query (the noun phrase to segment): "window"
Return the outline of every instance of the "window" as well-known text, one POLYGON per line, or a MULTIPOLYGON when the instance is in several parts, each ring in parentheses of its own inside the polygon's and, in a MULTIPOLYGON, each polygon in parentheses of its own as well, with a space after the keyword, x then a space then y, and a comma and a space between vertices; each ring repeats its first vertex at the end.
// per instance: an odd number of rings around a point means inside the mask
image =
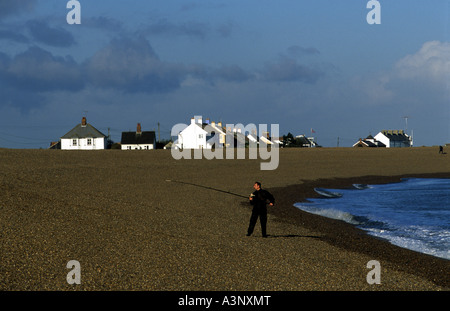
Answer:
POLYGON ((203 138, 203 134, 199 134, 199 139, 202 139, 203 138))
POLYGON ((92 138, 87 138, 87 145, 90 146, 92 145, 92 138))
POLYGON ((77 146, 77 139, 73 139, 72 145, 75 146, 77 146))

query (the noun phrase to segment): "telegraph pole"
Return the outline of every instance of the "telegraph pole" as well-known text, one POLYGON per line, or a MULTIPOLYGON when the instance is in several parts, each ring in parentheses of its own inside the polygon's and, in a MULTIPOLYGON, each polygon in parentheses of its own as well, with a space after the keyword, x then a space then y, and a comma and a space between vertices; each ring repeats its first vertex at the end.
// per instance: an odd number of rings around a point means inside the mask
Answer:
POLYGON ((160 141, 160 124, 158 121, 158 144, 160 141))

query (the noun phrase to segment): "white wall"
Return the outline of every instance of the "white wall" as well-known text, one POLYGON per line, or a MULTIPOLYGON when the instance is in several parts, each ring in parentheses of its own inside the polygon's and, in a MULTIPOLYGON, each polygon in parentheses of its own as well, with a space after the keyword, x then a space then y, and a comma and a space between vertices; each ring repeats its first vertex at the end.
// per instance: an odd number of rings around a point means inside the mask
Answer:
POLYGON ((64 138, 66 139, 61 139, 61 149, 64 150, 98 150, 105 149, 106 142, 106 138, 90 138, 90 145, 89 143, 88 145, 88 140, 89 138, 83 138, 75 139, 77 144, 73 144, 74 139, 70 138, 64 138))
POLYGON ((382 142, 385 146, 386 144, 386 148, 389 148, 390 146, 390 142, 389 138, 385 136, 385 135, 380 132, 381 133, 379 133, 373 138, 376 140, 382 142))
POLYGON ((198 125, 192 123, 182 131, 178 136, 178 140, 177 144, 179 148, 190 149, 208 149, 206 142, 207 131, 205 131, 198 125))

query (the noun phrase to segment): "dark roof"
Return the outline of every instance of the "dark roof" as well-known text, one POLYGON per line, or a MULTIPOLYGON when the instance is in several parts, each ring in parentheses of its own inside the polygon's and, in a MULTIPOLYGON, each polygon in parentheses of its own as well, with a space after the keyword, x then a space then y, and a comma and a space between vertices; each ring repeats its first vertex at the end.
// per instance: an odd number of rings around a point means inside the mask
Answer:
POLYGON ((375 143, 371 141, 367 140, 363 140, 364 144, 365 143, 370 147, 386 147, 382 142, 378 141, 375 142, 375 143))
POLYGON ((307 146, 308 145, 313 146, 315 145, 314 141, 312 141, 303 135, 299 135, 301 136, 296 136, 295 139, 299 141, 303 146, 307 146))
MULTIPOLYGON (((380 141, 378 141, 372 138, 374 141, 371 141, 370 138, 367 138, 365 139, 359 140, 358 142, 353 145, 354 146, 364 144, 368 147, 385 147, 387 146, 380 141)), ((368 136, 371 137, 371 135, 368 136)))
POLYGON ((380 132, 392 141, 408 141, 410 140, 408 136, 401 130, 382 130, 384 131, 380 132))
POLYGON ((94 127, 88 123, 84 126, 81 123, 77 125, 71 130, 63 136, 61 137, 62 139, 73 138, 93 138, 106 137, 106 135, 105 135, 99 131, 94 127))
POLYGON ((153 131, 144 131, 139 133, 137 132, 122 132, 121 143, 122 144, 154 144, 155 142, 155 132, 153 131))

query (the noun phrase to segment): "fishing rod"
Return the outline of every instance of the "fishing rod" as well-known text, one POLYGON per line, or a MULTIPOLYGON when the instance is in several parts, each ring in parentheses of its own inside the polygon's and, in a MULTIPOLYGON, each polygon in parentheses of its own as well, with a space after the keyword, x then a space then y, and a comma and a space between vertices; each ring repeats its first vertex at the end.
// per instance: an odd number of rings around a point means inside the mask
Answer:
POLYGON ((248 198, 249 197, 227 191, 211 187, 201 185, 188 182, 179 181, 177 180, 173 180, 167 179, 166 182, 173 182, 177 183, 190 185, 207 189, 225 193, 228 194, 244 198, 248 198))

